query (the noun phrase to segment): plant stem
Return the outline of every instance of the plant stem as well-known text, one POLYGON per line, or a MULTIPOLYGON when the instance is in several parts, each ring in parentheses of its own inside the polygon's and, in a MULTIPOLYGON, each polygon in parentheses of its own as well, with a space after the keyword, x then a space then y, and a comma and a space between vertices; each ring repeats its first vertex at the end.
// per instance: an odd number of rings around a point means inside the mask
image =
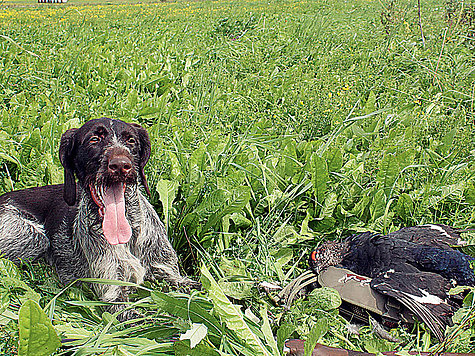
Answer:
POLYGON ((418 15, 419 25, 421 34, 422 44, 423 42, 423 47, 425 47, 425 40, 423 32, 422 22, 421 17, 421 4, 420 0, 418 0, 418 15))

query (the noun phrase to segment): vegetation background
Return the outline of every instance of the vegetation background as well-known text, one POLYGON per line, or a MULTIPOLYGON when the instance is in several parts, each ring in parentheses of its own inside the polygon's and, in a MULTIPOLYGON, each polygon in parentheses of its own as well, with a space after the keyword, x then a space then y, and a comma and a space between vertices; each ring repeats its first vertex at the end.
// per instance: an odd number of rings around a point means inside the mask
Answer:
POLYGON ((90 119, 105 116, 142 124, 151 134, 153 153, 146 172, 152 192, 151 199, 165 223, 187 273, 201 276, 205 290, 191 293, 168 292, 165 285, 140 286, 132 305, 142 311, 144 320, 127 326, 103 311, 87 285, 61 286, 49 266, 27 265, 20 269, 3 260, 0 265, 1 354, 32 355, 50 354, 101 355, 162 354, 279 355, 287 337, 296 337, 357 350, 475 351, 475 321, 473 291, 465 298, 465 305, 454 317, 455 325, 447 330, 447 342, 439 344, 422 325, 390 331, 402 344, 381 340, 363 325, 358 336, 348 331, 347 322, 338 315, 339 297, 330 290, 319 289, 287 311, 273 302, 272 295, 257 287, 261 281, 284 285, 306 268, 307 255, 320 241, 341 238, 365 229, 386 233, 405 226, 427 223, 442 223, 463 228, 475 227, 475 100, 475 4, 454 0, 423 0, 420 19, 416 0, 268 0, 229 0, 163 3, 126 1, 71 0, 66 4, 36 4, 29 0, 4 0, 0 2, 0 193, 22 188, 62 182, 62 169, 57 155, 61 133, 90 119))

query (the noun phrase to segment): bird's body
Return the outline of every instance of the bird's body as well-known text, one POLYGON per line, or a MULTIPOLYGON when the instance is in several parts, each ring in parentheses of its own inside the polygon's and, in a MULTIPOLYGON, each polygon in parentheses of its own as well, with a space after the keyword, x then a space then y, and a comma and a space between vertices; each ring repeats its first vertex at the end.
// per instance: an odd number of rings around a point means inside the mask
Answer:
POLYGON ((469 264, 474 258, 455 250, 418 244, 392 237, 368 233, 358 235, 353 235, 341 244, 347 251, 340 264, 344 267, 357 273, 373 278, 377 277, 380 273, 392 269, 402 272, 416 272, 423 271, 436 273, 450 280, 454 280, 460 285, 475 286, 475 275, 469 264))
POLYGON ((460 240, 456 230, 442 225, 427 225, 402 229, 387 236, 367 232, 349 237, 342 242, 329 241, 323 244, 310 254, 309 263, 311 270, 318 273, 328 267, 339 265, 357 274, 372 278, 370 285, 373 290, 393 298, 408 308, 426 323, 439 339, 443 339, 443 333, 445 326, 451 324, 451 316, 455 307, 448 297, 448 292, 454 283, 460 285, 475 286, 475 275, 471 265, 474 258, 449 247, 457 244, 460 240))

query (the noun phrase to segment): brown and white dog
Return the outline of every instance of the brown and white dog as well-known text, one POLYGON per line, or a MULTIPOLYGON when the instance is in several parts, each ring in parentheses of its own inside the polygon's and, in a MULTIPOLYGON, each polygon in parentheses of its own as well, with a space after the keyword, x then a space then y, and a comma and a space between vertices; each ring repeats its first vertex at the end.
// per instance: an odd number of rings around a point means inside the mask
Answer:
MULTIPOLYGON (((141 284, 145 279, 163 279, 173 285, 199 287, 199 283, 180 275, 177 256, 167 237, 165 229, 156 212, 140 190, 149 191, 143 170, 150 156, 151 146, 148 134, 142 126, 106 118, 87 121, 81 128, 67 130, 61 138, 60 159, 64 169, 64 184, 25 189, 8 193, 0 197, 0 252, 14 262, 36 260, 43 257, 55 267, 62 282, 67 283, 75 279, 87 277, 128 281, 141 284)), ((128 300, 128 288, 114 285, 94 284, 94 288, 100 299, 106 302, 122 302, 128 300)), ((121 313, 121 320, 133 316, 134 311, 121 313)), ((117 312, 124 307, 117 303, 108 309, 117 312)))

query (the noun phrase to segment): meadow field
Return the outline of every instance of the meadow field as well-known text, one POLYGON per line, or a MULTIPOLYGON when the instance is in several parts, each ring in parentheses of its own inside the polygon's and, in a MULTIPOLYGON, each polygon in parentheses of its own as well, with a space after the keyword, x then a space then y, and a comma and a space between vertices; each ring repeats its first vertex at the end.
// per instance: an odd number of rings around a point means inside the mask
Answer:
MULTIPOLYGON (((158 2, 70 0, 67 4, 39 4, 24 0, 1 0, 0 7, 0 192, 62 182, 63 174, 58 154, 61 133, 90 119, 105 116, 138 123, 147 128, 152 140, 152 157, 146 168, 152 202, 164 221, 185 272, 203 280, 203 291, 189 293, 170 290, 164 283, 139 286, 131 304, 145 316, 134 324, 117 322, 115 316, 105 312, 86 283, 61 286, 53 270, 42 264, 27 264, 20 268, 0 259, 0 355, 46 355, 55 350, 57 355, 281 355, 283 341, 290 337, 361 351, 430 351, 475 352, 475 304, 472 289, 446 331, 447 341, 440 344, 422 324, 390 330, 402 343, 393 343, 376 336, 368 325, 360 327, 359 335, 348 332, 347 321, 338 315, 339 297, 329 289, 318 289, 285 310, 257 285, 264 281, 283 286, 307 268, 307 255, 320 241, 339 239, 360 231, 390 232, 405 226, 428 223, 441 223, 463 228, 475 228, 475 3, 452 0, 423 0, 420 25, 416 0, 235 0, 158 2)), ((474 233, 464 236, 475 242, 474 233)))

